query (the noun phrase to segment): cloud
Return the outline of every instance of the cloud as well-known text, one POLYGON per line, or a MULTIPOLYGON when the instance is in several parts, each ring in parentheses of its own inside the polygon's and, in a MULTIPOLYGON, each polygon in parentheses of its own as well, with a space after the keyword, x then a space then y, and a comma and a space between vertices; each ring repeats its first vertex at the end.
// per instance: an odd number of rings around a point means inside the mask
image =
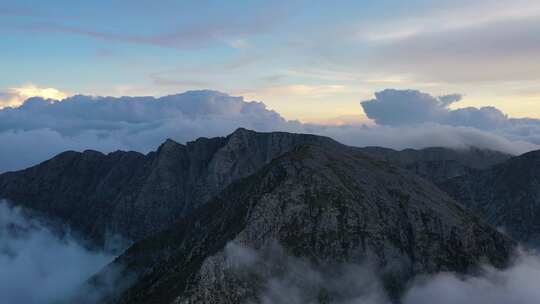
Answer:
POLYGON ((466 149, 474 147, 499 151, 516 155, 529 151, 540 149, 540 145, 523 140, 512 140, 500 135, 470 127, 444 125, 435 123, 424 123, 419 124, 400 126, 383 126, 379 125, 358 127, 347 125, 339 127, 328 127, 322 128, 318 126, 304 129, 306 132, 321 134, 332 137, 344 143, 355 146, 378 146, 387 147, 395 149, 416 148, 437 147, 445 147, 457 149, 466 149))
POLYGON ((0 270, 0 297, 3 303, 47 304, 56 303, 61 303, 67 299, 76 295, 84 282, 92 275, 112 260, 113 256, 100 252, 93 252, 84 248, 68 235, 60 236, 54 233, 36 220, 27 217, 21 209, 10 207, 7 203, 0 201, 0 270))
POLYGON ((372 119, 378 124, 385 125, 401 125, 415 123, 433 122, 448 112, 447 106, 453 102, 461 100, 461 96, 457 95, 449 95, 441 97, 434 97, 428 94, 413 90, 398 90, 389 89, 375 93, 375 99, 364 101, 361 104, 367 116, 372 119))
POLYGON ((59 90, 54 88, 41 88, 31 84, 20 87, 9 88, 6 92, 0 92, 0 109, 4 107, 13 107, 21 105, 25 100, 31 97, 41 97, 47 99, 63 99, 67 97, 68 93, 59 90))
POLYGON ((478 108, 472 107, 450 109, 449 105, 460 100, 461 96, 456 94, 437 97, 414 90, 398 90, 388 89, 383 91, 375 93, 375 99, 363 101, 361 104, 367 116, 375 121, 378 125, 398 126, 429 123, 450 126, 471 128, 498 135, 510 140, 526 142, 533 144, 540 144, 540 119, 524 119, 510 118, 498 109, 490 106, 478 108))
MULTIPOLYGON (((461 148, 471 147, 488 148, 516 154, 539 148, 540 136, 534 139, 537 121, 523 122, 519 124, 510 124, 511 129, 492 130, 482 127, 480 121, 491 127, 493 119, 487 113, 498 119, 497 113, 491 114, 490 110, 481 110, 481 120, 477 119, 477 111, 467 110, 460 114, 451 114, 461 119, 459 124, 448 125, 441 117, 447 117, 450 111, 445 107, 460 96, 431 97, 427 94, 411 91, 395 91, 387 98, 388 93, 377 93, 378 99, 371 101, 380 124, 368 126, 357 124, 330 125, 326 124, 308 124, 285 119, 278 113, 269 109, 262 102, 248 102, 241 98, 214 91, 189 91, 185 93, 160 97, 97 97, 77 95, 60 100, 37 98, 30 98, 18 107, 0 109, 0 171, 16 170, 38 163, 66 150, 80 150, 90 149, 106 152, 118 150, 133 150, 145 153, 153 150, 168 137, 183 143, 199 137, 225 136, 240 127, 266 132, 279 131, 310 133, 330 136, 346 144, 359 146, 378 145, 399 149, 438 146, 461 148), (401 114, 407 113, 407 121, 397 120, 393 103, 399 104, 401 114), (428 111, 422 110, 421 115, 414 114, 420 107, 428 107, 428 111), (516 135, 510 138, 504 131, 516 135), (397 100, 405 95, 405 102, 397 100)), ((514 120, 503 118, 506 124, 514 120)))
MULTIPOLYGON (((388 304, 392 303, 382 288, 381 273, 368 263, 359 264, 343 263, 329 267, 318 265, 300 257, 291 256, 279 244, 272 244, 257 250, 235 242, 229 242, 225 249, 225 265, 238 275, 248 277, 262 283, 257 298, 264 304, 292 303, 297 304, 317 303, 324 294, 332 304, 388 304)), ((443 272, 431 275, 420 275, 410 282, 401 299, 402 304, 430 304, 435 302, 443 304, 505 304, 509 303, 524 304, 535 304, 540 302, 540 291, 537 287, 540 276, 540 257, 532 252, 518 251, 511 265, 505 269, 498 269, 485 265, 474 275, 460 275, 448 272, 443 272)))
MULTIPOLYGON (((537 8, 532 16, 509 18, 503 18, 471 24, 460 25, 450 28, 441 28, 435 24, 430 27, 423 25, 418 32, 411 32, 404 36, 374 45, 373 51, 369 56, 369 67, 378 71, 412 73, 417 74, 417 80, 424 80, 454 83, 487 82, 485 81, 537 80, 540 67, 537 63, 539 58, 540 43, 537 38, 540 32, 539 12, 537 8)), ((447 24, 443 21, 437 20, 438 24, 447 24)), ((351 54, 350 60, 355 61, 351 54)), ((508 10, 503 7, 501 11, 508 10)))
POLYGON ((537 284, 540 279, 540 256, 523 253, 518 256, 514 265, 504 270, 500 270, 485 266, 479 276, 461 276, 450 273, 441 273, 430 277, 418 278, 404 298, 403 304, 422 304, 432 303, 435 298, 439 304, 454 304, 458 303, 469 304, 505 304, 509 303, 524 304, 534 304, 540 302, 540 291, 537 284))
MULTIPOLYGON (((322 303, 345 304, 390 304, 389 299, 383 290, 380 277, 369 264, 357 265, 358 264, 316 265, 307 259, 290 255, 283 247, 276 243, 272 243, 260 249, 256 250, 235 242, 229 242, 225 249, 225 267, 230 267, 233 273, 240 276, 240 280, 249 278, 251 282, 258 282, 253 286, 249 286, 249 290, 259 290, 254 303, 269 304, 287 303, 294 304, 322 303)), ((236 279, 225 277, 225 280, 236 279)))
MULTIPOLYGON (((290 13, 291 7, 262 4, 251 10, 249 14, 239 14, 234 10, 227 10, 220 5, 204 4, 206 5, 190 4, 188 10, 185 5, 174 3, 169 3, 158 6, 141 3, 130 3, 129 8, 122 11, 133 19, 139 19, 139 26, 135 28, 130 24, 131 31, 105 29, 99 26, 80 25, 69 19, 59 23, 58 19, 48 18, 41 22, 28 22, 10 27, 12 28, 36 34, 59 33, 80 36, 107 42, 146 45, 164 48, 186 49, 211 47, 217 44, 226 45, 235 48, 247 46, 244 38, 263 34, 280 25, 290 13), (176 21, 161 23, 146 17, 150 14, 156 16, 161 15, 163 20, 174 20, 176 21), (193 17, 204 13, 206 17, 202 23, 203 19, 193 17), (153 28, 149 33, 148 28, 153 28)), ((97 6, 105 10, 111 8, 97 4, 97 6)), ((122 20, 115 20, 118 24, 122 24, 122 20)))

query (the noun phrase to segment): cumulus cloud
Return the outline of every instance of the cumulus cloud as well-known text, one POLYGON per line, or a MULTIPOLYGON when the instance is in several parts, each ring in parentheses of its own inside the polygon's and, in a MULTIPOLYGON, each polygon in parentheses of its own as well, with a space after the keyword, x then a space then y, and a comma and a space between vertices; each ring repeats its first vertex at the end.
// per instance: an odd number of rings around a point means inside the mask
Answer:
POLYGON ((104 152, 119 150, 135 150, 145 153, 155 149, 168 137, 182 143, 201 137, 225 136, 240 127, 261 131, 282 131, 311 133, 330 136, 346 144, 359 146, 378 145, 397 149, 436 146, 463 148, 474 146, 516 154, 539 148, 536 144, 540 142, 537 130, 538 120, 511 120, 494 108, 448 110, 448 105, 460 99, 459 95, 436 97, 415 91, 387 90, 376 94, 376 99, 363 103, 368 105, 366 112, 379 124, 372 126, 353 124, 338 125, 308 124, 284 119, 280 114, 268 109, 262 102, 248 102, 241 98, 214 91, 189 91, 185 93, 157 98, 151 97, 97 97, 77 95, 60 100, 37 97, 29 98, 20 106, 0 109, 0 171, 16 170, 38 163, 66 150, 78 150, 92 149, 104 152), (495 124, 501 127, 491 129, 495 124))
POLYGON ((538 135, 540 130, 540 119, 528 119, 510 118, 498 109, 490 106, 478 108, 472 107, 450 109, 448 105, 460 100, 460 95, 449 95, 437 97, 414 90, 398 90, 389 89, 375 93, 375 99, 360 102, 368 117, 374 120, 378 125, 397 126, 431 123, 449 126, 468 127, 498 135, 513 141, 522 141, 540 145, 540 139, 538 135))
POLYGON ((92 275, 112 260, 113 256, 100 252, 93 252, 84 248, 68 235, 61 236, 53 232, 37 221, 28 217, 21 209, 11 207, 6 203, 0 200, 0 297, 3 303, 16 303, 37 304, 62 303, 67 299, 76 295, 84 282, 92 275))
POLYGON ((461 99, 460 95, 450 95, 439 97, 434 97, 428 94, 413 90, 398 90, 389 89, 375 93, 375 99, 364 101, 361 104, 367 116, 372 119, 378 124, 387 125, 399 125, 437 121, 448 112, 447 106, 461 99))

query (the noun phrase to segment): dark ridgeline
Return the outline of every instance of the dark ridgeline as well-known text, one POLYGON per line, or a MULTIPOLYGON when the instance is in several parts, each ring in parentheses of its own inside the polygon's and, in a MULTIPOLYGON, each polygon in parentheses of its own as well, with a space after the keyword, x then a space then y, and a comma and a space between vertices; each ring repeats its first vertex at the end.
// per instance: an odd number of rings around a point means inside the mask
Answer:
POLYGON ((396 297, 413 275, 444 270, 469 272, 482 261, 500 267, 506 263, 514 245, 512 241, 472 214, 426 179, 438 182, 506 160, 508 155, 480 150, 458 151, 434 149, 396 151, 379 148, 354 148, 345 146, 325 137, 285 133, 261 133, 240 129, 227 137, 197 140, 184 146, 169 140, 156 151, 147 155, 131 152, 117 152, 106 155, 91 151, 81 153, 67 152, 30 169, 0 175, 0 197, 66 221, 76 230, 100 244, 108 233, 117 233, 137 242, 110 266, 123 265, 125 274, 135 281, 131 287, 117 295, 117 303, 233 303, 256 298, 268 273, 254 274, 247 279, 230 270, 224 258, 224 248, 230 241, 261 250, 277 242, 293 256, 304 257, 318 265, 357 263, 368 260, 380 269, 384 287, 396 297))

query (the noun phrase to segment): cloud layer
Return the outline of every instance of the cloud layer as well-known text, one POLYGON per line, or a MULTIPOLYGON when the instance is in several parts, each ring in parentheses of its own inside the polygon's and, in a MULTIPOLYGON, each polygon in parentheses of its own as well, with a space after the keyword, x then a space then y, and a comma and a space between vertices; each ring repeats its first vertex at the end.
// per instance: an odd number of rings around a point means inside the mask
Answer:
POLYGON ((15 170, 38 163, 66 150, 79 150, 92 149, 105 152, 120 150, 136 150, 144 153, 153 150, 168 137, 183 143, 199 137, 225 136, 239 127, 262 131, 283 131, 313 133, 332 137, 346 144, 360 146, 377 145, 399 149, 438 146, 465 148, 473 146, 517 154, 538 148, 540 121, 532 119, 510 119, 495 108, 469 108, 450 110, 447 105, 459 100, 459 95, 436 97, 416 91, 387 90, 376 93, 376 98, 362 104, 366 112, 377 124, 372 126, 354 124, 337 126, 301 123, 284 119, 280 114, 268 109, 262 102, 248 102, 241 98, 214 91, 189 91, 185 93, 157 98, 151 97, 97 97, 78 95, 60 100, 37 97, 28 99, 19 107, 0 109, 0 171, 15 170))
POLYGON ((0 200, 0 296, 3 303, 15 303, 38 304, 61 303, 68 298, 74 296, 86 279, 112 260, 112 256, 102 253, 88 251, 68 236, 61 238, 38 222, 29 218, 18 208, 11 208, 4 202, 0 200))

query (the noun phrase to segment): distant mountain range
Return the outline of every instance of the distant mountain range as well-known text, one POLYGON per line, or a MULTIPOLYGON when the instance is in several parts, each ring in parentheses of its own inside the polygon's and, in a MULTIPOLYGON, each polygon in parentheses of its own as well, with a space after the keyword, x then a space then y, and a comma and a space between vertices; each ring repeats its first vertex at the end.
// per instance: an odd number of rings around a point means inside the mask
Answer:
MULTIPOLYGON (((222 303, 257 302, 264 283, 284 266, 265 264, 264 259, 255 261, 266 271, 253 272, 235 271, 228 259, 230 245, 264 253, 277 246, 292 256, 305 259, 321 267, 370 261, 380 274, 384 288, 396 300, 409 280, 418 274, 442 271, 470 272, 482 261, 503 268, 516 244, 512 239, 533 243, 540 232, 540 220, 535 216, 538 208, 536 172, 540 151, 516 157, 493 151, 474 149, 459 151, 441 148, 397 151, 380 147, 357 148, 346 146, 326 137, 278 132, 262 133, 239 129, 227 137, 201 138, 184 145, 168 140, 157 151, 145 155, 134 152, 115 152, 106 155, 95 151, 66 152, 32 168, 0 175, 0 197, 66 223, 96 246, 105 246, 109 235, 120 235, 135 243, 105 270, 93 278, 91 284, 100 284, 108 270, 122 266, 123 272, 117 280, 124 283, 109 298, 110 303, 222 303), (504 229, 509 237, 494 228, 504 229)), ((324 288, 313 291, 320 303, 326 303, 339 296, 324 288)))

